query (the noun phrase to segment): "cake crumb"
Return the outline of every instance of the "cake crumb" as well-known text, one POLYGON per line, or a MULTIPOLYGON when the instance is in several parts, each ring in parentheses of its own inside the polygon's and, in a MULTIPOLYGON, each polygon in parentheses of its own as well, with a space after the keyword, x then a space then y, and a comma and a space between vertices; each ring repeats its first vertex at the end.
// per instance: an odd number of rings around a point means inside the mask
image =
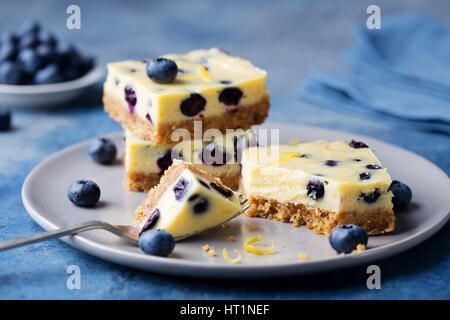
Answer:
POLYGON ((305 253, 304 252, 300 252, 298 255, 298 259, 301 261, 305 261, 309 260, 309 256, 305 253))
POLYGON ((235 240, 236 239, 232 236, 229 236, 228 239, 229 242, 234 242, 235 240))
POLYGON ((366 249, 365 245, 363 244, 358 244, 355 250, 354 249, 352 253, 365 251, 366 249))
POLYGON ((214 257, 216 255, 215 250, 214 248, 207 244, 201 247, 203 251, 208 253, 210 255, 208 256, 214 257))

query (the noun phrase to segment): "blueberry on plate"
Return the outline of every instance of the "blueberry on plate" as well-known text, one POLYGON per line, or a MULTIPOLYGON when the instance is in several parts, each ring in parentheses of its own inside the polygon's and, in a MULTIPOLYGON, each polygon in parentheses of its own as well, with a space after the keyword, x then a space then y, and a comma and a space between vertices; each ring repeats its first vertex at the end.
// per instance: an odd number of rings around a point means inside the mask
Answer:
POLYGON ((0 62, 8 60, 12 60, 16 57, 17 53, 16 45, 11 42, 2 42, 0 48, 0 62))
POLYGON ((358 244, 362 244, 366 247, 368 240, 368 236, 366 232, 362 227, 352 224, 348 224, 344 225, 341 225, 333 229, 329 236, 329 240, 330 244, 334 250, 338 253, 350 253, 355 250, 358 244))
POLYGON ((21 37, 22 37, 27 34, 32 34, 36 35, 40 30, 41 28, 40 23, 33 19, 27 19, 29 20, 25 20, 19 27, 17 31, 17 34, 21 37))
POLYGON ((50 32, 46 30, 41 30, 37 33, 37 37, 40 44, 44 44, 53 47, 55 47, 57 43, 57 40, 55 36, 50 32))
POLYGON ((90 142, 88 148, 88 152, 92 159, 98 163, 105 164, 111 164, 116 158, 117 150, 115 145, 110 139, 104 138, 97 138, 90 142))
POLYGON ((0 64, 0 83, 6 84, 10 84, 15 85, 20 83, 22 75, 21 69, 14 63, 10 61, 6 61, 0 64))
POLYGON ((53 47, 46 44, 41 44, 34 50, 36 50, 36 54, 40 57, 41 60, 44 65, 51 62, 54 57, 55 53, 55 49, 53 47))
POLYGON ((98 201, 100 197, 100 189, 98 185, 94 182, 90 180, 78 180, 71 184, 68 190, 68 197, 71 202, 78 206, 87 207, 91 207, 95 205, 98 201))
POLYGON ((178 71, 177 64, 173 61, 168 59, 162 58, 158 58, 156 59, 152 59, 147 63, 146 68, 146 72, 149 78, 153 81, 159 83, 169 83, 174 81, 177 75, 178 71))
POLYGON ((34 74, 37 70, 41 68, 42 64, 42 60, 35 50, 30 48, 27 48, 20 51, 17 57, 17 62, 23 71, 29 74, 34 74))
POLYGON ((150 229, 140 234, 139 241, 139 246, 144 253, 152 255, 163 257, 167 257, 173 250, 175 246, 175 241, 172 235, 165 230, 157 229, 156 230, 150 229))
POLYGON ((6 43, 11 43, 15 45, 17 45, 19 40, 17 36, 12 32, 10 31, 5 31, 1 36, 0 42, 3 44, 6 43))
POLYGON ((0 131, 6 131, 10 129, 11 127, 11 113, 9 110, 5 109, 0 109, 0 131))
POLYGON ((39 41, 36 34, 30 33, 25 35, 19 40, 19 46, 21 49, 28 48, 35 48, 39 43, 39 41))
POLYGON ((395 212, 396 211, 406 208, 408 206, 412 199, 412 192, 409 186, 404 183, 401 182, 396 180, 393 180, 389 188, 389 190, 393 192, 394 196, 392 200, 393 204, 393 208, 395 212))
POLYGON ((61 81, 61 77, 59 69, 57 65, 53 64, 49 64, 44 68, 40 70, 37 71, 34 76, 33 81, 36 84, 43 84, 56 83, 61 81))

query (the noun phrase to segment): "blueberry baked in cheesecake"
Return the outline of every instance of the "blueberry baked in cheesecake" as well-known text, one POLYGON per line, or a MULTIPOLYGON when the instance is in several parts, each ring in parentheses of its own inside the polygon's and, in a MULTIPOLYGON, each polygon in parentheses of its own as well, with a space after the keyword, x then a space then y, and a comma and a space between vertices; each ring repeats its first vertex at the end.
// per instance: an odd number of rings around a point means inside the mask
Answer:
POLYGON ((251 217, 261 217, 288 222, 292 222, 296 225, 304 224, 317 232, 328 234, 338 225, 353 224, 363 227, 369 235, 382 234, 394 230, 394 217, 392 201, 393 194, 389 190, 391 179, 387 171, 365 143, 352 140, 331 142, 321 141, 291 145, 276 145, 246 149, 243 154, 242 165, 242 190, 248 197, 251 207, 245 214, 251 217))
POLYGON ((242 210, 239 193, 233 191, 221 183, 220 179, 214 177, 192 165, 181 160, 174 160, 173 164, 164 174, 159 184, 150 191, 146 200, 137 208, 136 217, 133 222, 139 229, 141 233, 150 229, 162 229, 170 233, 174 238, 179 239, 210 228, 223 223, 240 214, 242 210))
POLYGON ((172 132, 178 128, 187 129, 193 137, 195 120, 201 121, 203 130, 215 128, 221 131, 238 128, 247 129, 252 125, 262 123, 267 116, 270 105, 268 92, 265 86, 266 72, 252 65, 249 61, 233 56, 218 48, 206 50, 197 50, 182 54, 169 54, 157 59, 146 61, 130 60, 108 64, 108 73, 104 88, 103 100, 105 109, 113 119, 121 123, 123 127, 133 132, 141 138, 157 144, 171 143, 172 132))
POLYGON ((243 130, 206 140, 188 140, 177 143, 161 144, 155 144, 148 140, 141 139, 135 134, 129 131, 124 131, 125 145, 125 153, 124 157, 125 173, 125 185, 129 191, 148 191, 154 186, 158 184, 161 177, 170 166, 174 159, 180 159, 196 165, 199 168, 220 179, 225 185, 234 190, 239 189, 240 171, 240 164, 238 163, 242 150, 249 146, 256 145, 256 136, 252 130, 243 130))

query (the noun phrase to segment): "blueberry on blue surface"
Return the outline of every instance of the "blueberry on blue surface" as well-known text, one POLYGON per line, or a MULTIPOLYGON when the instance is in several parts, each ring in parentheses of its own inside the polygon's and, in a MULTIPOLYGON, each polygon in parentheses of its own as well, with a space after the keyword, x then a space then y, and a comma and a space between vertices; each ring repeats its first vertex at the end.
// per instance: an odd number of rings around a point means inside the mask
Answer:
POLYGON ((218 98, 220 102, 225 103, 223 104, 231 106, 234 105, 238 105, 241 98, 242 98, 243 94, 242 90, 238 89, 240 88, 230 87, 232 88, 226 88, 221 91, 218 98))
POLYGON ((47 30, 40 30, 37 34, 37 38, 40 44, 44 44, 49 46, 54 47, 57 45, 57 40, 55 36, 50 32, 47 30))
POLYGON ((110 139, 104 138, 96 138, 90 142, 88 148, 88 152, 92 159, 98 163, 103 164, 109 164, 113 163, 116 158, 117 150, 115 145, 110 139))
POLYGON ((58 65, 60 69, 64 69, 68 67, 69 67, 70 63, 71 65, 78 63, 79 57, 78 53, 73 45, 67 42, 62 41, 57 44, 56 49, 56 61, 55 61, 58 65))
POLYGON ((201 214, 205 212, 209 209, 209 200, 205 197, 198 194, 193 194, 195 195, 190 196, 188 200, 192 208, 193 213, 197 214, 201 214))
POLYGON ((393 192, 394 196, 392 200, 394 207, 393 206, 394 211, 400 210, 405 208, 408 206, 412 199, 412 192, 409 186, 404 183, 400 182, 402 181, 393 180, 389 188, 389 190, 393 192))
POLYGON ((368 148, 368 147, 364 142, 353 140, 352 139, 349 143, 349 146, 356 149, 363 148, 368 148))
POLYGON ((21 69, 14 63, 10 61, 6 61, 0 64, 0 83, 7 84, 11 84, 15 85, 20 83, 22 75, 21 69))
POLYGON ((40 23, 37 21, 33 19, 28 19, 24 21, 23 21, 21 25, 19 27, 17 31, 18 36, 22 37, 27 34, 33 34, 35 35, 40 31, 41 27, 40 23))
POLYGON ((315 179, 313 179, 308 182, 306 189, 307 189, 307 194, 311 199, 315 200, 319 200, 324 196, 325 190, 324 184, 319 180, 315 179))
POLYGON ((141 233, 151 229, 155 226, 160 216, 160 210, 157 208, 155 208, 150 215, 147 220, 142 229, 140 233, 141 235, 141 233))
POLYGON ((98 201, 100 197, 100 189, 98 185, 94 182, 90 180, 78 180, 71 184, 68 190, 68 197, 71 202, 78 206, 87 207, 91 207, 95 205, 98 201))
POLYGON ((3 44, 6 43, 11 43, 15 45, 19 44, 18 43, 19 39, 14 33, 10 31, 5 31, 1 36, 0 42, 3 44))
POLYGON ((334 250, 338 253, 350 253, 355 250, 358 244, 367 245, 368 240, 368 236, 366 232, 362 227, 352 224, 346 224, 334 228, 330 234, 329 239, 330 244, 334 250))
POLYGON ((40 70, 37 71, 34 76, 33 81, 36 84, 46 84, 59 82, 61 81, 61 77, 60 72, 57 65, 53 64, 49 64, 44 68, 40 70))
POLYGON ((206 104, 206 100, 204 97, 197 93, 191 93, 189 97, 183 100, 180 105, 180 109, 183 114, 190 117, 194 116, 198 114, 205 109, 206 104))
POLYGON ((158 229, 155 230, 152 229, 142 232, 139 238, 139 246, 143 252, 147 254, 152 255, 163 257, 167 257, 174 249, 175 245, 175 240, 171 234, 164 230, 158 229))
POLYGON ((46 64, 51 62, 55 55, 55 49, 52 47, 46 44, 41 44, 35 49, 36 53, 40 58, 43 64, 46 64))
POLYGON ((175 199, 177 200, 181 200, 187 192, 189 188, 190 182, 184 178, 180 178, 173 188, 174 193, 175 195, 175 199))
POLYGON ((27 48, 20 51, 17 57, 17 62, 21 69, 25 72, 29 74, 34 74, 41 67, 43 63, 41 58, 37 53, 36 51, 30 48, 27 48))
POLYGON ((162 175, 166 169, 167 170, 172 164, 172 151, 173 150, 169 149, 159 156, 157 160, 157 164, 160 169, 160 170, 159 174, 162 175))
POLYGON ((0 62, 8 60, 12 60, 16 58, 17 52, 16 45, 10 42, 4 42, 6 43, 2 43, 0 47, 0 62))
POLYGON ((9 110, 5 109, 0 109, 0 131, 6 131, 10 129, 11 127, 11 113, 9 110))
POLYGON ((149 78, 153 81, 159 83, 170 83, 174 81, 176 77, 178 72, 178 68, 176 63, 172 60, 163 58, 159 58, 155 59, 152 59, 146 63, 146 72, 149 78))

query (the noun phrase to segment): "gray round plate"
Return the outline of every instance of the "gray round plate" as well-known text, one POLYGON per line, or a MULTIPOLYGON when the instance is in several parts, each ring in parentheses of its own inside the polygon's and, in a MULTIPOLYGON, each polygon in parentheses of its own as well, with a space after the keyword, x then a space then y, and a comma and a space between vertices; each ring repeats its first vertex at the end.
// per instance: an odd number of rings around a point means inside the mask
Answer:
MULTIPOLYGON (((62 240, 79 249, 105 260, 134 268, 174 275, 214 278, 250 278, 287 276, 326 271, 346 266, 362 264, 404 251, 423 241, 439 230, 448 220, 450 208, 450 181, 445 173, 429 161, 413 153, 392 145, 371 138, 349 133, 320 128, 271 123, 260 127, 280 129, 280 141, 284 143, 297 138, 309 141, 319 139, 333 140, 344 139, 355 139, 364 141, 373 149, 393 179, 401 180, 409 185, 413 191, 413 201, 407 211, 398 213, 395 232, 381 236, 370 236, 367 251, 343 256, 337 254, 331 249, 326 236, 317 234, 303 226, 294 229, 292 224, 241 216, 225 224, 178 243, 172 255, 168 258, 149 256, 115 236, 103 230, 91 230, 75 236, 62 238, 62 240), (266 246, 275 241, 274 254, 261 256, 246 252, 242 247, 243 241, 254 235, 262 235, 266 246), (237 249, 243 254, 240 264, 228 264, 222 256, 222 248, 227 248, 231 258, 236 256, 233 249, 237 249), (213 258, 200 249, 205 243, 215 247, 217 255, 213 258), (304 252, 311 258, 307 261, 299 261, 297 257, 300 252, 304 252), (231 235, 237 240, 231 243, 227 239, 231 235)), ((47 231, 84 221, 98 219, 115 224, 127 224, 132 220, 135 208, 146 197, 145 193, 127 192, 123 185, 124 167, 119 163, 109 166, 99 165, 92 161, 86 151, 88 140, 58 152, 39 165, 29 174, 24 183, 22 193, 23 202, 31 217, 47 231), (95 208, 89 209, 74 206, 67 198, 66 192, 70 183, 81 178, 92 179, 98 183, 102 192, 100 204, 95 208)), ((108 135, 121 147, 121 132, 108 135)))

